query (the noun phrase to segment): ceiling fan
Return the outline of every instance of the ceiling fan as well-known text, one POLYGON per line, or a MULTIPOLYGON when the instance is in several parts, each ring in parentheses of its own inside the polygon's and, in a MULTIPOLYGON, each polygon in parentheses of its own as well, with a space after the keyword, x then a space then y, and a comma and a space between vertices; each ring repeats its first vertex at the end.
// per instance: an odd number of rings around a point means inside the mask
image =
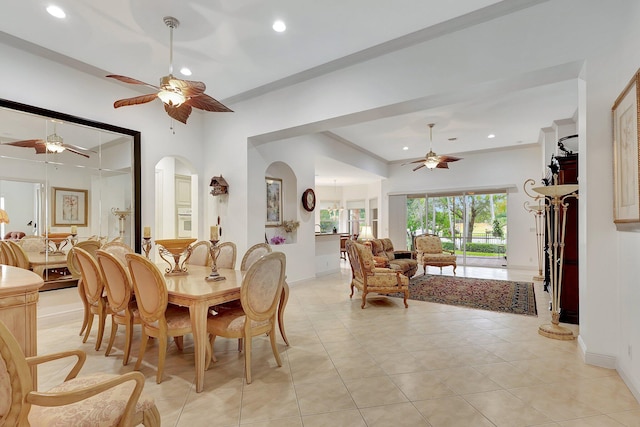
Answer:
POLYGON ((233 112, 229 108, 205 93, 206 85, 202 82, 178 79, 173 76, 173 29, 178 27, 179 22, 176 18, 168 16, 163 18, 164 22, 170 29, 170 54, 169 75, 160 78, 160 86, 155 86, 129 77, 118 75, 106 75, 111 78, 127 83, 147 86, 157 90, 155 93, 123 99, 114 102, 114 108, 147 103, 159 98, 164 104, 165 110, 170 117, 185 124, 192 111, 192 108, 216 112, 233 112))
POLYGON ((56 133, 56 123, 54 120, 54 132, 47 136, 46 140, 40 139, 21 140, 12 142, 4 143, 1 145, 7 145, 30 148, 35 148, 36 154, 53 153, 60 153, 66 150, 75 154, 89 158, 90 156, 85 152, 92 152, 92 151, 82 147, 64 143, 63 138, 56 133))
POLYGON ((432 149, 432 131, 435 124, 433 123, 428 124, 430 132, 430 151, 426 154, 424 158, 411 162, 405 163, 402 165, 417 163, 422 163, 413 169, 413 172, 426 166, 429 169, 444 168, 448 169, 448 163, 457 161, 462 159, 460 158, 451 156, 443 155, 437 155, 432 149))

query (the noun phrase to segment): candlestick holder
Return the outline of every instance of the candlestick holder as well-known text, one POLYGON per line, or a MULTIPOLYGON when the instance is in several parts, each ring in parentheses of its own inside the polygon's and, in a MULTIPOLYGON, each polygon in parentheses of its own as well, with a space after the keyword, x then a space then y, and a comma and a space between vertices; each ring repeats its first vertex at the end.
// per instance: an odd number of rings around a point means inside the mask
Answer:
POLYGON ((72 246, 75 246, 77 243, 78 242, 77 233, 71 234, 71 239, 70 239, 72 246))
POLYGON ((559 325, 564 253, 566 220, 566 214, 569 206, 566 200, 573 197, 578 198, 577 192, 580 186, 573 184, 557 185, 557 175, 553 174, 553 185, 532 188, 545 199, 546 225, 547 238, 549 245, 547 252, 549 264, 549 275, 552 299, 551 304, 552 319, 550 324, 544 324, 539 327, 539 334, 551 338, 561 340, 571 340, 576 339, 572 331, 564 326, 559 325))
POLYGON ((151 237, 143 237, 142 248, 145 254, 146 258, 150 259, 149 258, 149 254, 151 250, 152 245, 151 241, 151 237))
POLYGON ((223 276, 221 276, 217 270, 217 266, 216 259, 219 252, 219 248, 217 246, 219 240, 215 240, 211 239, 210 242, 210 252, 212 260, 212 264, 211 271, 210 275, 205 278, 205 280, 210 281, 217 281, 227 279, 223 276))

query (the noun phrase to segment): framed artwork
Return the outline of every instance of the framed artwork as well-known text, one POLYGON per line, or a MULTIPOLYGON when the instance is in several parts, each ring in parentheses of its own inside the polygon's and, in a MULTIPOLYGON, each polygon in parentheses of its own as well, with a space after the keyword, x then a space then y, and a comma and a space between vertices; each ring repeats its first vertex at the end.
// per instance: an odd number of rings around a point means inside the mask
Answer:
POLYGON ((640 85, 640 69, 634 76, 627 86, 617 99, 612 107, 613 127, 614 188, 614 224, 640 223, 640 206, 639 173, 640 168, 638 124, 640 108, 638 92, 640 85))
POLYGON ((282 213, 283 209, 282 190, 282 180, 277 178, 273 178, 265 177, 266 185, 266 226, 271 227, 277 227, 282 225, 282 213))
POLYGON ((52 216, 53 220, 52 226, 68 226, 73 225, 86 227, 88 224, 88 190, 53 187, 53 201, 52 206, 53 212, 52 216))

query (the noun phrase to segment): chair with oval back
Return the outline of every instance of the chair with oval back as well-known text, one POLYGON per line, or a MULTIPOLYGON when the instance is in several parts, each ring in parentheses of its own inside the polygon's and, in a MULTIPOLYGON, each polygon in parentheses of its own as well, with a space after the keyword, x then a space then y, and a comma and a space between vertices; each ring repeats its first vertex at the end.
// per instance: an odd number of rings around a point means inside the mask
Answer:
POLYGON ((128 245, 122 242, 118 241, 113 241, 103 245, 100 249, 109 253, 117 257, 122 263, 122 264, 126 266, 126 262, 125 255, 128 253, 134 253, 135 251, 128 245))
POLYGON ((27 254, 20 245, 18 245, 15 241, 7 240, 5 243, 13 253, 14 257, 15 266, 21 268, 29 270, 30 266, 29 258, 27 254))
POLYGON ((241 271, 247 271, 251 265, 263 256, 267 254, 272 252, 271 246, 265 243, 258 243, 249 248, 246 252, 241 262, 241 271))
POLYGON ((85 425, 118 426, 128 426, 142 424, 147 427, 160 426, 161 417, 152 396, 142 393, 145 383, 145 377, 140 372, 132 372, 121 374, 99 373, 77 377, 86 360, 86 353, 80 350, 72 350, 25 358, 24 354, 19 343, 2 321, 0 321, 0 364, 3 368, 0 374, 0 388, 3 398, 0 402, 0 426, 48 426, 52 425, 67 426, 85 425), (68 372, 64 382, 46 391, 34 390, 31 366, 35 367, 50 362, 57 363, 63 375, 68 372))
MULTIPOLYGON (((81 273, 79 267, 72 250, 67 253, 67 267, 73 278, 78 280, 77 288, 84 310, 83 321, 79 335, 83 335, 87 327, 89 318, 91 315, 88 301, 86 300, 86 296, 83 287, 81 273)), ((100 247, 100 242, 93 240, 88 240, 76 243, 75 247, 85 250, 90 254, 95 257, 95 253, 100 247)))
POLYGON ((270 338, 271 347, 278 366, 283 366, 277 349, 275 334, 276 314, 285 278, 286 264, 286 256, 280 252, 273 252, 264 256, 251 265, 244 277, 240 289, 242 310, 226 310, 208 319, 207 329, 210 335, 211 355, 209 362, 213 359, 213 347, 216 336, 242 339, 245 344, 245 370, 247 383, 251 383, 252 379, 251 370, 251 357, 252 337, 267 333, 270 338))
POLYGON ((3 264, 11 266, 16 266, 16 260, 12 250, 9 246, 7 241, 0 241, 0 252, 2 255, 3 260, 2 261, 3 264))
POLYGON ((172 337, 180 351, 183 347, 183 335, 192 333, 189 309, 168 304, 168 293, 164 277, 156 265, 145 257, 135 253, 125 255, 129 271, 131 276, 142 326, 142 338, 138 358, 134 369, 139 371, 144 356, 149 337, 154 337, 158 339, 158 363, 156 379, 157 384, 161 383, 165 361, 168 342, 168 337, 172 337))
POLYGON ((235 269, 237 249, 235 243, 231 242, 224 242, 217 245, 218 252, 216 258, 216 267, 221 268, 235 269))
POLYGON ((118 325, 124 325, 126 338, 123 361, 123 365, 127 365, 129 360, 133 333, 134 324, 141 324, 136 303, 133 298, 133 289, 130 276, 128 270, 125 265, 121 262, 117 256, 104 250, 97 250, 96 255, 97 261, 104 280, 107 298, 112 321, 111 326, 111 332, 107 349, 104 356, 109 356, 117 333, 118 325))
POLYGON ((82 285, 89 309, 89 316, 84 338, 82 343, 86 342, 91 331, 94 316, 98 316, 99 324, 97 337, 95 347, 96 351, 100 349, 101 344, 104 333, 106 318, 108 311, 108 303, 106 298, 103 294, 104 288, 104 279, 95 258, 87 251, 76 246, 72 250, 74 254, 81 272, 82 285))
POLYGON ((43 252, 46 248, 46 244, 45 239, 41 236, 29 235, 31 236, 26 236, 19 240, 18 243, 27 253, 32 252, 43 252))
POLYGON ((195 243, 191 246, 191 254, 187 261, 187 264, 206 266, 211 266, 210 247, 210 242, 206 240, 202 240, 195 243))

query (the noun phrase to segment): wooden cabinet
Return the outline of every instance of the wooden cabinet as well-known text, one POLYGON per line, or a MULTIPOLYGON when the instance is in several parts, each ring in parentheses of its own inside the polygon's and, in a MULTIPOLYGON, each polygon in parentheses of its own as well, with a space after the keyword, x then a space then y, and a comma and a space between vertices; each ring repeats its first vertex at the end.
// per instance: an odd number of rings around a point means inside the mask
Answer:
MULTIPOLYGON (((579 249, 578 240, 578 198, 567 198, 568 206, 566 218, 564 257, 562 275, 562 283, 560 305, 560 321, 566 323, 579 324, 579 262, 578 253, 579 249)), ((566 155, 568 156, 556 157, 559 165, 558 180, 558 184, 578 184, 578 154, 566 155)), ((547 264, 545 279, 545 288, 549 283, 549 269, 547 264)), ((548 264, 548 258, 545 263, 548 264)))

